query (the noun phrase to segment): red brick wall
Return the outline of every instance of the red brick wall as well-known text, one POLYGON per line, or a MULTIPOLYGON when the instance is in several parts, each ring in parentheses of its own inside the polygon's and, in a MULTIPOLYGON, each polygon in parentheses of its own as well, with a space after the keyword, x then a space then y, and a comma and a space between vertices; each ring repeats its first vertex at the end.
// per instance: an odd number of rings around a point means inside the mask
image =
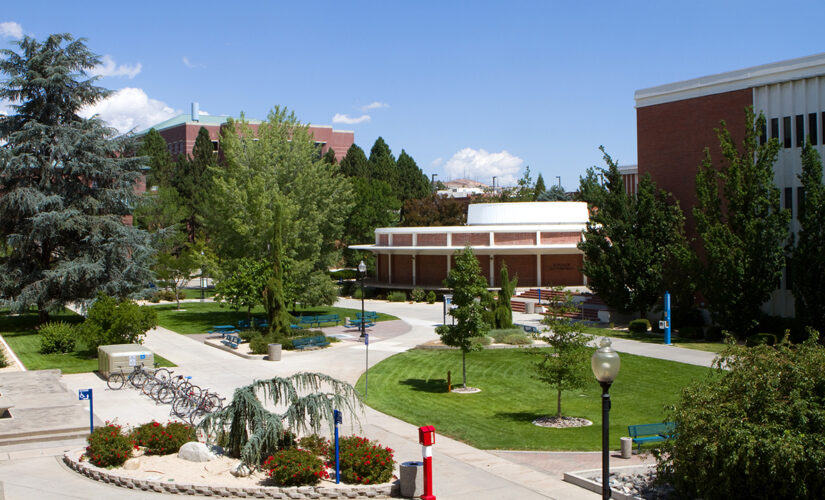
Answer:
POLYGON ((389 282, 388 266, 389 264, 389 255, 379 254, 377 256, 377 282, 389 282))
POLYGON ((422 234, 418 234, 417 239, 417 246, 446 246, 447 242, 447 233, 424 233, 422 234))
POLYGON ((511 280, 517 273, 518 277, 518 287, 530 287, 537 286, 536 255, 508 255, 504 256, 498 255, 495 258, 494 270, 495 274, 494 287, 501 287, 500 275, 500 271, 502 263, 506 263, 511 280))
POLYGON ((380 234, 378 237, 378 245, 381 246, 388 246, 388 240, 389 242, 388 234, 380 234))
POLYGON ((447 260, 445 255, 418 255, 416 258, 416 285, 425 286, 442 286, 443 281, 447 275, 447 260))
POLYGON ((573 255, 542 255, 541 266, 542 282, 542 286, 574 286, 583 284, 583 279, 581 271, 583 256, 579 254, 573 255))
POLYGON ((411 255, 391 255, 392 269, 392 278, 391 283, 396 284, 405 284, 409 285, 412 284, 412 260, 411 255))
POLYGON ((556 233, 552 232, 541 232, 541 244, 576 244, 580 242, 582 237, 581 233, 575 232, 556 233))
MULTIPOLYGON (((480 266, 482 276, 484 277, 488 284, 490 283, 489 279, 490 275, 489 270, 489 255, 481 255, 475 254, 480 266)), ((455 256, 451 256, 451 269, 455 268, 455 256)))
POLYGON ((489 233, 452 233, 452 246, 460 246, 462 247, 467 245, 476 246, 489 246, 489 233))
POLYGON ((393 234, 392 239, 393 246, 412 246, 412 234, 393 234))
POLYGON ((724 120, 736 143, 740 144, 744 134, 744 111, 753 101, 751 88, 730 92, 637 108, 637 155, 639 176, 649 173, 658 187, 672 193, 679 201, 686 218, 686 227, 689 237, 695 235, 695 225, 691 209, 696 205, 695 179, 698 168, 704 157, 704 148, 709 146, 712 160, 716 162, 722 158, 718 139, 713 129, 720 127, 720 120, 724 120))
POLYGON ((536 236, 535 232, 521 232, 519 233, 494 233, 494 245, 535 245, 536 236))

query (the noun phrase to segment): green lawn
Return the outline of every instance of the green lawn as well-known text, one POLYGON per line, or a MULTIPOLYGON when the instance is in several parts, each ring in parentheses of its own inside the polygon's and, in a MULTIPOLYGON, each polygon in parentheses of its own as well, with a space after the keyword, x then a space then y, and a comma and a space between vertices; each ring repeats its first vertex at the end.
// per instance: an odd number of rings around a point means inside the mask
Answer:
MULTIPOLYGON (((59 369, 66 374, 91 372, 98 369, 97 352, 87 352, 85 345, 79 342, 74 352, 63 354, 40 354, 40 336, 34 328, 37 323, 37 314, 33 312, 11 317, 7 312, 1 312, 0 317, 0 332, 14 352, 28 370, 59 369)), ((80 323, 83 318, 67 309, 60 313, 50 315, 50 321, 63 321, 73 323, 80 323)), ((176 366, 175 364, 156 354, 155 361, 161 366, 176 366)))
MULTIPOLYGON (((164 327, 176 332, 183 334, 204 333, 216 325, 236 325, 239 320, 246 319, 246 311, 235 311, 226 306, 222 307, 216 302, 181 303, 181 311, 176 310, 176 304, 168 304, 153 306, 157 311, 159 324, 164 327)), ((296 312, 290 311, 294 315, 338 314, 342 322, 346 316, 354 319, 360 310, 328 306, 330 307, 300 308, 296 312)), ((378 321, 394 320, 399 318, 379 312, 378 321)), ((252 314, 260 316, 264 315, 264 308, 260 306, 253 309, 252 314)))
MULTIPOLYGON (((664 333, 638 333, 630 332, 626 329, 618 330, 609 328, 591 327, 584 327, 585 333, 594 335, 620 338, 649 343, 664 344, 664 333)), ((727 345, 722 342, 709 342, 700 340, 684 339, 671 336, 671 343, 679 347, 717 353, 722 352, 727 345)))
MULTIPOLYGON (((201 289, 182 289, 183 294, 185 299, 201 299, 201 289)), ((214 296, 215 292, 213 288, 203 290, 205 298, 210 298, 214 296)))
MULTIPOLYGON (((536 427, 530 422, 539 417, 556 413, 556 390, 532 377, 532 364, 539 358, 528 349, 492 349, 467 354, 468 385, 481 388, 482 392, 475 394, 446 393, 446 372, 451 369, 453 386, 461 384, 461 352, 456 350, 413 350, 393 356, 370 369, 368 404, 376 409, 416 425, 434 425, 438 432, 482 449, 597 451, 601 448, 601 390, 594 378, 583 391, 567 391, 563 393, 562 408, 564 415, 587 418, 595 423, 592 427, 557 429, 536 427)), ((610 417, 611 448, 618 449, 619 437, 627 436, 627 425, 662 422, 664 416, 664 407, 677 401, 680 389, 691 382, 711 375, 711 369, 621 353, 621 370, 610 391, 612 402, 610 417)), ((363 375, 356 386, 364 394, 364 379, 363 375)))

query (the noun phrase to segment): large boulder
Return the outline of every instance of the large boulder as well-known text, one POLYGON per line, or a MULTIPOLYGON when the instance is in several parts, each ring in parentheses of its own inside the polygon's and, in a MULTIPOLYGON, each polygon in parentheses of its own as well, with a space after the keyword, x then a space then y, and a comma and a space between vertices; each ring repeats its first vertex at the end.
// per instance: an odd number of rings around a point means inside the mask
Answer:
POLYGON ((217 459, 217 457, 209 448, 208 446, 203 443, 197 442, 189 442, 182 445, 178 453, 178 457, 184 460, 196 462, 206 462, 217 459))

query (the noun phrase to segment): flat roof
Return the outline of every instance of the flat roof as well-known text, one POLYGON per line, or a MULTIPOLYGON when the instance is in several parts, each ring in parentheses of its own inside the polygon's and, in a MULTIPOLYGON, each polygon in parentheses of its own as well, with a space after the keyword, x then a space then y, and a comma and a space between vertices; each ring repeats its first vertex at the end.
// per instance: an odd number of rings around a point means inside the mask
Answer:
POLYGON ((636 107, 641 107, 749 88, 818 76, 825 75, 825 53, 813 55, 721 73, 662 85, 638 90, 635 93, 636 107))

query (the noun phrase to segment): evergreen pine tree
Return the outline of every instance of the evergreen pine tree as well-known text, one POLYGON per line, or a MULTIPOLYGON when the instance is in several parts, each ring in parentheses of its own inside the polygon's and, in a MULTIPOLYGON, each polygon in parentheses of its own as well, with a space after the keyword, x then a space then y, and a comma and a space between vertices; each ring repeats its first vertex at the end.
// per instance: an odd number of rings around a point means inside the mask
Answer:
POLYGON ((368 170, 368 160, 363 150, 358 145, 354 144, 348 149, 346 154, 340 163, 341 173, 348 177, 369 177, 368 170))
POLYGON ((146 177, 146 184, 147 190, 152 186, 167 187, 171 186, 174 163, 168 149, 168 145, 159 132, 152 128, 146 134, 142 139, 137 152, 138 156, 145 156, 150 169, 146 177))
POLYGON ((70 34, 55 34, 40 42, 28 36, 17 42, 19 52, 7 49, 1 51, 0 70, 4 75, 0 91, 0 99, 12 101, 13 114, 0 117, 0 230, 0 292, 4 303, 14 311, 23 311, 33 305, 37 306, 41 322, 48 319, 48 312, 74 301, 94 298, 99 291, 115 296, 124 296, 139 289, 150 280, 148 265, 151 252, 147 232, 123 223, 135 201, 134 187, 141 174, 142 159, 124 153, 135 150, 127 138, 116 138, 118 132, 107 127, 97 118, 85 119, 77 115, 81 108, 94 103, 108 95, 108 91, 95 85, 86 73, 101 61, 85 47, 84 39, 75 40, 70 34))
POLYGON ((535 189, 535 195, 534 200, 539 201, 539 198, 546 190, 545 182, 541 173, 540 172, 536 180, 535 189))
POLYGON ((403 202, 409 199, 418 199, 423 198, 431 194, 431 190, 430 181, 427 177, 417 165, 413 158, 402 149, 397 161, 397 168, 399 179, 399 200, 403 202))
POLYGON ((329 148, 325 154, 323 155, 322 160, 326 163, 330 165, 333 165, 337 163, 335 152, 332 148, 329 148))
POLYGON ((190 158, 186 158, 181 155, 178 159, 174 176, 174 185, 182 200, 187 213, 185 220, 189 242, 193 243, 199 231, 201 214, 206 210, 205 202, 211 182, 210 172, 217 164, 212 141, 206 128, 201 127, 197 136, 190 158))
POLYGON ((397 198, 400 198, 399 176, 396 161, 389 147, 382 137, 378 137, 371 149, 368 161, 368 177, 371 179, 380 179, 390 184, 394 188, 397 198))

